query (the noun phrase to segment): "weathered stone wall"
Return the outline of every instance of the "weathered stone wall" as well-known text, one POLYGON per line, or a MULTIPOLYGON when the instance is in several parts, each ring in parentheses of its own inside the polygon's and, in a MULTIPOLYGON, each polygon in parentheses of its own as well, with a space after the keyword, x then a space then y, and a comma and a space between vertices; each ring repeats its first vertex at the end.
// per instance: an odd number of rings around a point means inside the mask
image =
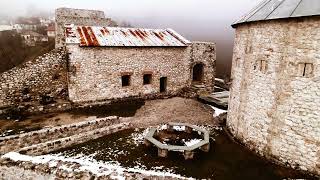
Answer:
POLYGON ((40 155, 45 154, 73 146, 79 144, 87 142, 91 140, 100 138, 101 137, 127 129, 131 128, 132 127, 130 123, 126 122, 127 123, 121 123, 112 125, 113 122, 109 122, 108 126, 103 126, 100 128, 95 129, 94 127, 91 127, 92 131, 84 131, 84 132, 63 138, 57 139, 50 141, 26 147, 23 148, 19 150, 19 153, 31 155, 40 155))
POLYGON ((26 109, 29 111, 44 111, 49 104, 50 109, 58 108, 63 109, 68 105, 63 103, 67 98, 67 64, 65 58, 65 50, 62 48, 56 49, 22 65, 0 74, 0 114, 4 113, 1 109, 8 107, 17 107, 26 109))
POLYGON ((236 33, 232 69, 232 84, 228 115, 227 125, 232 133, 237 138, 249 147, 269 158, 313 173, 320 174, 320 81, 320 56, 319 52, 320 46, 320 21, 319 17, 310 17, 286 20, 277 20, 258 22, 239 25, 236 29, 236 33), (310 63, 309 67, 304 68, 305 63, 310 63))
POLYGON ((203 84, 207 85, 207 87, 206 87, 208 91, 213 91, 214 84, 216 71, 216 47, 214 43, 206 42, 193 42, 187 50, 187 57, 186 61, 190 62, 189 63, 189 71, 190 69, 189 78, 189 84, 192 83, 192 77, 193 73, 192 70, 195 64, 203 64, 204 66, 204 73, 203 84))
POLYGON ((7 179, 14 180, 31 179, 42 180, 40 179, 50 180, 54 180, 57 178, 56 175, 50 174, 49 170, 50 170, 49 166, 46 167, 41 170, 45 170, 45 168, 47 168, 46 171, 32 170, 27 168, 24 168, 16 166, 12 166, 12 163, 9 164, 11 165, 4 165, 0 166, 0 179, 4 179, 3 180, 7 179))
MULTIPOLYGON (((102 128, 107 127, 114 124, 119 124, 120 122, 119 117, 109 117, 107 118, 87 120, 83 122, 72 124, 51 128, 48 128, 40 130, 22 134, 3 137, 0 137, 0 155, 11 151, 15 151, 22 148, 43 143, 50 141, 59 140, 57 139, 65 138, 76 135, 82 135, 87 132, 102 128)), ((61 140, 60 143, 50 143, 54 146, 55 144, 61 146, 61 140)), ((42 148, 41 151, 45 151, 45 148, 42 148)), ((95 139, 91 136, 90 137, 91 139, 95 139)), ((31 151, 26 149, 25 151, 31 151)), ((38 150, 38 148, 33 150, 38 150)), ((84 139, 86 138, 81 138, 84 139)))
POLYGON ((34 163, 27 161, 14 161, 10 159, 0 159, 0 179, 8 180, 6 179, 15 180, 27 179, 46 180, 66 179, 71 180, 85 180, 96 179, 103 180, 118 179, 122 177, 125 179, 151 179, 158 180, 156 179, 166 180, 170 180, 183 179, 183 177, 179 178, 167 176, 160 176, 152 175, 130 172, 118 172, 115 170, 107 172, 109 170, 102 166, 101 167, 101 171, 105 171, 105 175, 103 174, 94 174, 90 171, 81 169, 80 171, 78 168, 81 164, 74 162, 52 161, 48 163, 34 163))
POLYGON ((109 18, 105 18, 105 15, 103 11, 93 10, 78 9, 62 8, 58 8, 55 13, 56 29, 55 44, 56 48, 64 46, 65 42, 65 24, 71 24, 87 26, 108 26, 110 27, 117 26, 116 22, 113 21, 109 18))
POLYGON ((91 102, 116 99, 120 99, 130 97, 139 97, 158 94, 174 95, 182 89, 191 85, 192 75, 192 68, 194 64, 200 62, 204 64, 204 82, 207 86, 212 88, 214 83, 215 63, 215 45, 211 43, 196 43, 188 47, 156 47, 152 48, 146 47, 80 47, 77 45, 67 45, 69 57, 69 96, 70 100, 76 103, 91 102), (160 77, 167 77, 167 91, 164 93, 160 93, 160 77), (121 75, 131 75, 130 85, 122 87, 121 75), (143 74, 152 74, 151 84, 143 85, 143 74))

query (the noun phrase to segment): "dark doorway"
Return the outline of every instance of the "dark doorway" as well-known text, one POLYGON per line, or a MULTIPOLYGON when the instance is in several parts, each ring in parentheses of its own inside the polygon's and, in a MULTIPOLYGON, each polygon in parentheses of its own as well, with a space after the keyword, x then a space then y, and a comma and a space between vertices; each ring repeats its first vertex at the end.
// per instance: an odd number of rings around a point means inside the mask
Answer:
POLYGON ((194 65, 193 69, 192 73, 193 71, 193 78, 192 76, 193 82, 202 82, 203 80, 204 72, 203 68, 204 70, 204 65, 202 64, 198 64, 194 65))
POLYGON ((160 92, 166 92, 167 90, 167 77, 161 77, 160 80, 160 92))

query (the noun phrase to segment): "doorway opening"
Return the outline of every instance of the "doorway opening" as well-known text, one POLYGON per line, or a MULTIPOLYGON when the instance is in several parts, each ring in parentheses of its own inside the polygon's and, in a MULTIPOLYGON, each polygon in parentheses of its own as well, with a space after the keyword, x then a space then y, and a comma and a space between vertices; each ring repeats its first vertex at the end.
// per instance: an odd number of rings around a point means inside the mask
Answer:
POLYGON ((167 91, 167 77, 161 77, 160 80, 160 92, 162 93, 167 91))
POLYGON ((192 73, 193 74, 192 79, 193 82, 200 82, 200 84, 203 80, 204 72, 204 65, 199 63, 197 64, 196 64, 193 66, 192 73))

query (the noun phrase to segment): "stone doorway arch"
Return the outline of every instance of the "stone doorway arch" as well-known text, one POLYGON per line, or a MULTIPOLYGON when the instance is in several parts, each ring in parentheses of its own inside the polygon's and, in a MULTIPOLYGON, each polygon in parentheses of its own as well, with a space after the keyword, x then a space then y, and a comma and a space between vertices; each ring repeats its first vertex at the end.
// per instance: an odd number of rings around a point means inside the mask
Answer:
POLYGON ((204 79, 204 64, 200 63, 197 63, 193 66, 192 71, 192 82, 195 83, 202 83, 204 79))

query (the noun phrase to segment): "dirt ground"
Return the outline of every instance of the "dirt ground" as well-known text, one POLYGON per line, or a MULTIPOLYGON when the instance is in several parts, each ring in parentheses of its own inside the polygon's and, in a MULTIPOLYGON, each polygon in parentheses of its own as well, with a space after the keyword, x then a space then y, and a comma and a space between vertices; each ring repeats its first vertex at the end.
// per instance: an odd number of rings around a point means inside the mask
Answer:
POLYGON ((143 128, 169 122, 188 122, 193 124, 206 125, 215 125, 217 124, 212 115, 213 110, 208 106, 201 103, 195 100, 176 97, 175 98, 154 100, 151 100, 143 102, 136 102, 118 105, 115 105, 111 107, 106 106, 88 109, 75 110, 70 112, 45 114, 26 117, 22 120, 9 119, 0 119, 0 136, 5 136, 38 130, 47 127, 51 127, 64 125, 83 121, 92 116, 103 117, 114 115, 122 117, 129 117, 123 120, 132 122, 135 127, 143 128))
POLYGON ((41 129, 47 127, 51 127, 58 126, 80 122, 84 120, 90 116, 79 115, 75 115, 67 113, 59 113, 57 114, 46 114, 27 117, 27 119, 18 121, 19 120, 15 120, 1 119, 0 122, 0 136, 3 136, 16 134, 33 131, 41 129))
POLYGON ((130 121, 137 127, 147 127, 156 125, 168 122, 186 122, 194 124, 203 125, 217 125, 217 121, 214 121, 212 108, 193 99, 188 99, 177 97, 173 97, 175 98, 146 101, 144 106, 139 109, 138 110, 132 120, 131 118, 130 121))

